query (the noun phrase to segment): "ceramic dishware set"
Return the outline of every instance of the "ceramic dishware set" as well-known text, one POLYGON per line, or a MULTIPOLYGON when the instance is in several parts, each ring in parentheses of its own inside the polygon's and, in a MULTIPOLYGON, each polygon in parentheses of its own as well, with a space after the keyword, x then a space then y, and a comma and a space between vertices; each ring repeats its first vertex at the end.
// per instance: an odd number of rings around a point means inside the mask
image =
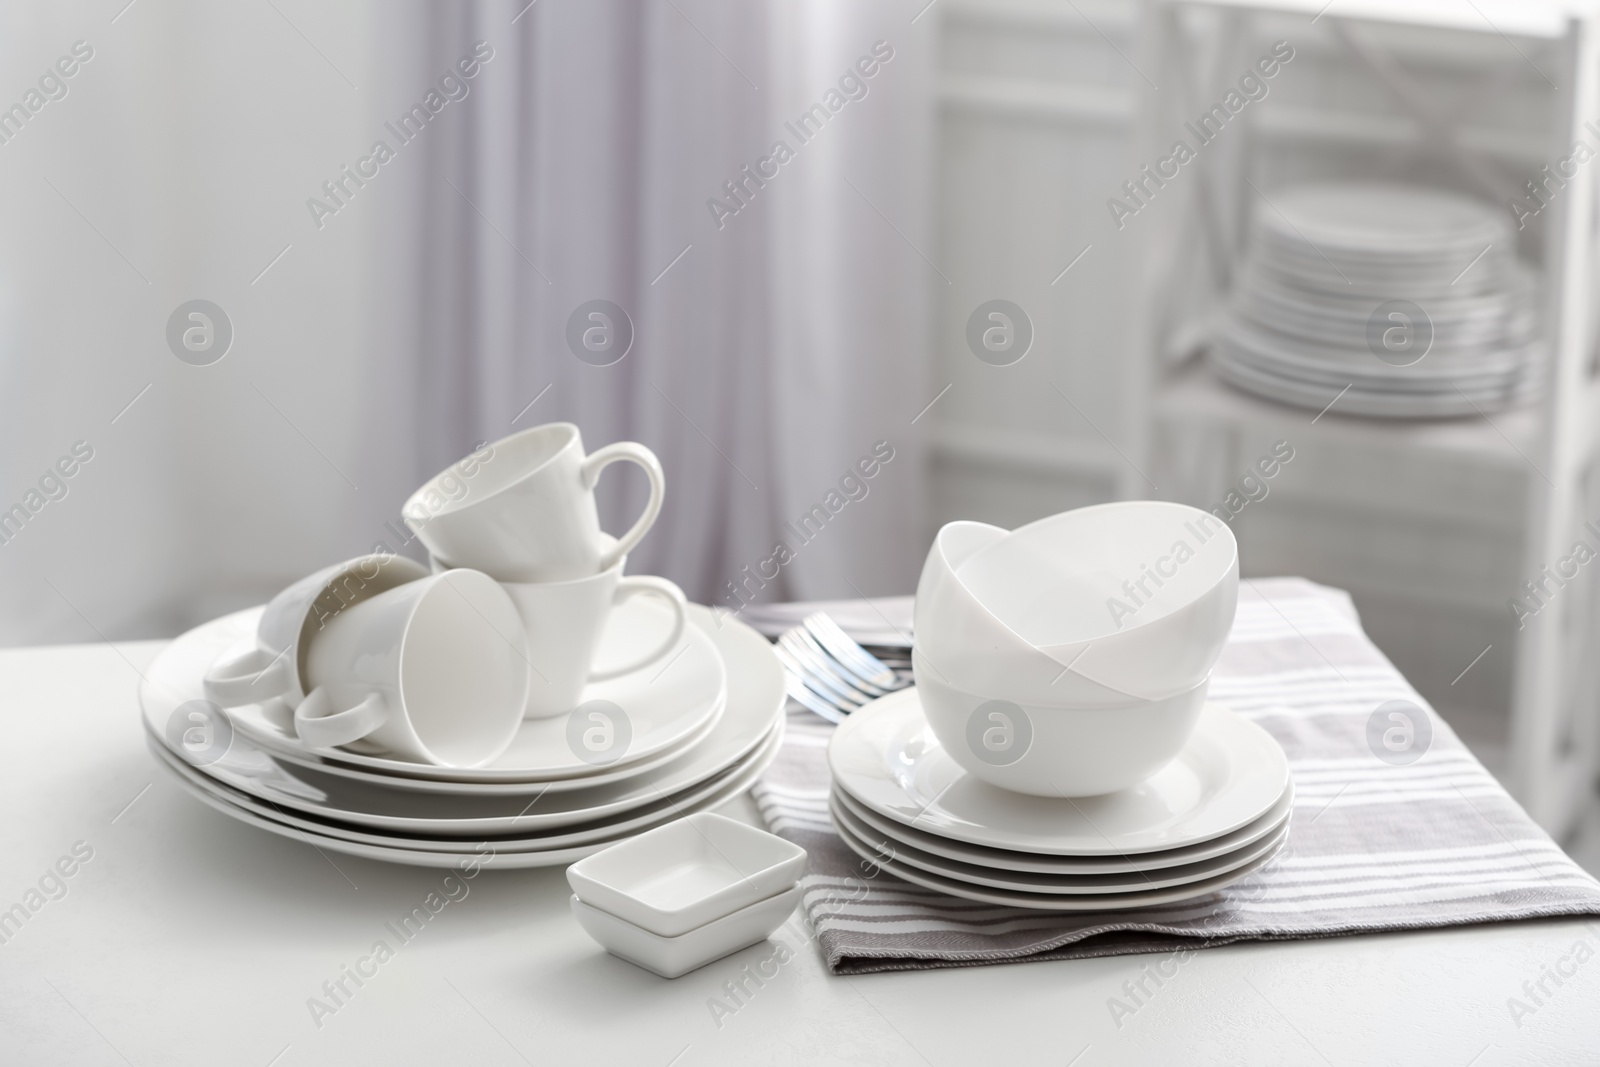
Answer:
POLYGON ((1213 349, 1212 360, 1225 380, 1251 393, 1320 411, 1338 396, 1335 412, 1388 417, 1480 416, 1530 397, 1536 388, 1541 354, 1532 271, 1517 258, 1515 235, 1507 211, 1448 190, 1397 184, 1338 183, 1301 186, 1273 193, 1271 204, 1259 202, 1251 223, 1250 250, 1234 289, 1231 307, 1213 349))
POLYGON ((586 454, 576 426, 550 423, 480 448, 418 489, 401 513, 431 554, 431 569, 389 553, 364 556, 320 570, 285 589, 268 604, 213 620, 179 637, 151 664, 140 692, 146 733, 161 766, 189 793, 238 820, 333 851, 412 865, 450 867, 473 861, 508 867, 562 865, 679 818, 714 808, 747 789, 774 757, 781 740, 785 681, 766 640, 734 619, 717 620, 662 577, 625 575, 626 554, 647 532, 661 509, 661 466, 645 446, 623 441, 586 454), (645 511, 620 538, 601 532, 593 491, 602 469, 621 459, 640 465, 651 484, 645 511))
POLYGON ((926 560, 915 602, 913 660, 916 688, 891 694, 847 716, 830 741, 831 813, 842 839, 862 856, 908 881, 966 898, 1044 910, 1071 911, 1137 908, 1205 896, 1266 864, 1286 838, 1293 789, 1284 752, 1265 730, 1206 698, 1210 672, 1232 626, 1239 582, 1237 544, 1228 526, 1206 512, 1174 503, 1134 500, 1063 512, 1012 531, 973 522, 952 522, 939 532, 926 560))

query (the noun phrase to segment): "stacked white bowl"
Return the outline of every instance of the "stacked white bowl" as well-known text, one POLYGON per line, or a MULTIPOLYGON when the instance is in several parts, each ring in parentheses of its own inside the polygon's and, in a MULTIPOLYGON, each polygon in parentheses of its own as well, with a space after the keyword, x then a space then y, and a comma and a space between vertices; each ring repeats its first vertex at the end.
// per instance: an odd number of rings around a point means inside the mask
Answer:
POLYGON ((1238 546, 1229 527, 1207 512, 1166 501, 1131 501, 1088 507, 1052 516, 1011 531, 975 522, 954 522, 942 528, 924 566, 916 596, 913 665, 920 700, 932 731, 952 758, 975 777, 1003 789, 1040 796, 1067 797, 1105 794, 1141 783, 1173 760, 1188 741, 1205 701, 1210 672, 1232 626, 1238 590, 1238 546))
POLYGON ((799 846, 760 829, 714 813, 700 811, 584 858, 567 869, 572 911, 584 929, 611 953, 669 979, 768 938, 792 913, 801 896, 800 880, 808 854, 799 846))

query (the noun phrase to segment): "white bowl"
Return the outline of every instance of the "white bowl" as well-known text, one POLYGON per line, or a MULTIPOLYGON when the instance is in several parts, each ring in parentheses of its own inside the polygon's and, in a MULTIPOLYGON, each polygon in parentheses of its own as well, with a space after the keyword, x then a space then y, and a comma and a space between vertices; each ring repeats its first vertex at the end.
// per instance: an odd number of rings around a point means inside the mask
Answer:
MULTIPOLYGON (((1231 529, 1211 514, 1185 505, 1158 501, 1127 501, 1076 509, 1028 524, 964 557, 954 576, 973 599, 1021 641, 1084 678, 1135 697, 1157 699, 1187 691, 1208 675, 1231 629, 1237 601, 1239 552, 1231 529)), ((987 678, 962 682, 973 691, 999 696, 1000 689, 987 678)))
POLYGON ((1100 795, 1123 789, 1149 778, 1176 757, 1190 737, 1205 701, 1210 676, 1189 690, 1160 700, 1138 701, 1111 707, 1072 707, 1001 700, 960 690, 939 679, 915 649, 913 667, 919 699, 930 728, 953 760, 978 779, 1009 791, 1049 797, 1100 795))
POLYGON ((715 921, 675 937, 663 937, 584 902, 575 895, 570 898, 571 910, 584 930, 609 952, 665 978, 674 978, 764 940, 789 918, 801 897, 801 886, 795 885, 715 921))
POLYGON ((566 870, 569 885, 581 900, 659 936, 675 937, 712 922, 794 885, 804 870, 807 854, 801 847, 758 828, 718 814, 703 812, 679 819, 580 860, 566 870))
POLYGON ((977 522, 959 521, 946 524, 935 537, 922 571, 914 603, 914 644, 941 681, 958 688, 1020 702, 1063 703, 1106 706, 1126 704, 1135 697, 1066 670, 1063 664, 1029 644, 993 615, 962 583, 957 572, 970 558, 1011 536, 1002 528, 977 522))

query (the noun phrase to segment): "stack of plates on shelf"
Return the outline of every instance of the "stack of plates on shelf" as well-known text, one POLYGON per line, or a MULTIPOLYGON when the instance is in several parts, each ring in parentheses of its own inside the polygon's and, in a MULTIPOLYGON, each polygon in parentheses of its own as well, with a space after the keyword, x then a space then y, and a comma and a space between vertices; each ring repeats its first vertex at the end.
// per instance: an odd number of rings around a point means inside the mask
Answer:
POLYGON ((1054 911, 1092 911, 1156 906, 1206 896, 1266 865, 1287 838, 1293 791, 1284 752, 1265 730, 1216 704, 1207 704, 1187 745, 1172 763, 1136 786, 1097 797, 1051 798, 1000 790, 964 772, 941 746, 927 724, 914 688, 885 697, 850 716, 835 732, 828 752, 834 787, 829 806, 842 839, 861 856, 905 880, 960 897, 995 904, 1054 911))
MULTIPOLYGON (((587 687, 584 702, 603 700, 627 710, 627 722, 605 725, 631 733, 621 757, 599 766, 580 757, 583 725, 565 717, 525 720, 509 750, 485 766, 466 768, 429 765, 346 749, 310 750, 295 734, 282 702, 228 708, 224 717, 203 697, 202 678, 214 662, 255 642, 260 607, 220 618, 178 637, 154 662, 141 689, 144 726, 159 763, 182 788, 211 806, 241 821, 324 849, 404 864, 444 867, 480 860, 501 868, 562 865, 682 816, 716 807, 744 791, 775 757, 782 736, 785 693, 783 671, 763 637, 730 617, 718 622, 709 609, 690 605, 680 648, 660 663, 587 687)), ((607 622, 595 663, 625 663, 669 633, 673 618, 661 603, 639 597, 616 606, 607 622)))
POLYGON ((1391 417, 1464 416, 1497 410, 1532 395, 1540 359, 1532 273, 1515 256, 1515 235, 1505 211, 1447 190, 1401 185, 1349 183, 1303 186, 1273 193, 1270 203, 1259 202, 1253 218, 1249 254, 1237 280, 1230 310, 1212 353, 1221 376, 1242 389, 1291 404, 1323 410, 1337 395, 1337 412, 1391 417))

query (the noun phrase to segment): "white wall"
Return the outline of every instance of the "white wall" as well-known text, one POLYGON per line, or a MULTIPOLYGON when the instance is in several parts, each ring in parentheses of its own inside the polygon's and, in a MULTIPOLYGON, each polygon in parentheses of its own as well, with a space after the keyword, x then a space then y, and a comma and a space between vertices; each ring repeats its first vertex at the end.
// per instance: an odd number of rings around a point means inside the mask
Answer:
POLYGON ((9 103, 76 40, 89 41, 95 55, 70 82, 69 96, 46 106, 0 154, 0 492, 9 504, 78 438, 92 442, 96 457, 71 481, 69 496, 44 508, 0 554, 0 642, 27 643, 164 635, 207 615, 249 603, 299 572, 370 544, 404 495, 384 457, 405 445, 401 413, 385 408, 386 371, 369 343, 372 232, 379 213, 348 211, 318 233, 304 205, 323 180, 372 142, 376 116, 400 102, 373 78, 382 12, 370 4, 221 5, 185 2, 110 4, 8 5, 0 13, 0 98, 9 103), (199 296, 218 303, 234 323, 233 348, 214 366, 188 366, 167 349, 165 323, 176 305, 199 296))

